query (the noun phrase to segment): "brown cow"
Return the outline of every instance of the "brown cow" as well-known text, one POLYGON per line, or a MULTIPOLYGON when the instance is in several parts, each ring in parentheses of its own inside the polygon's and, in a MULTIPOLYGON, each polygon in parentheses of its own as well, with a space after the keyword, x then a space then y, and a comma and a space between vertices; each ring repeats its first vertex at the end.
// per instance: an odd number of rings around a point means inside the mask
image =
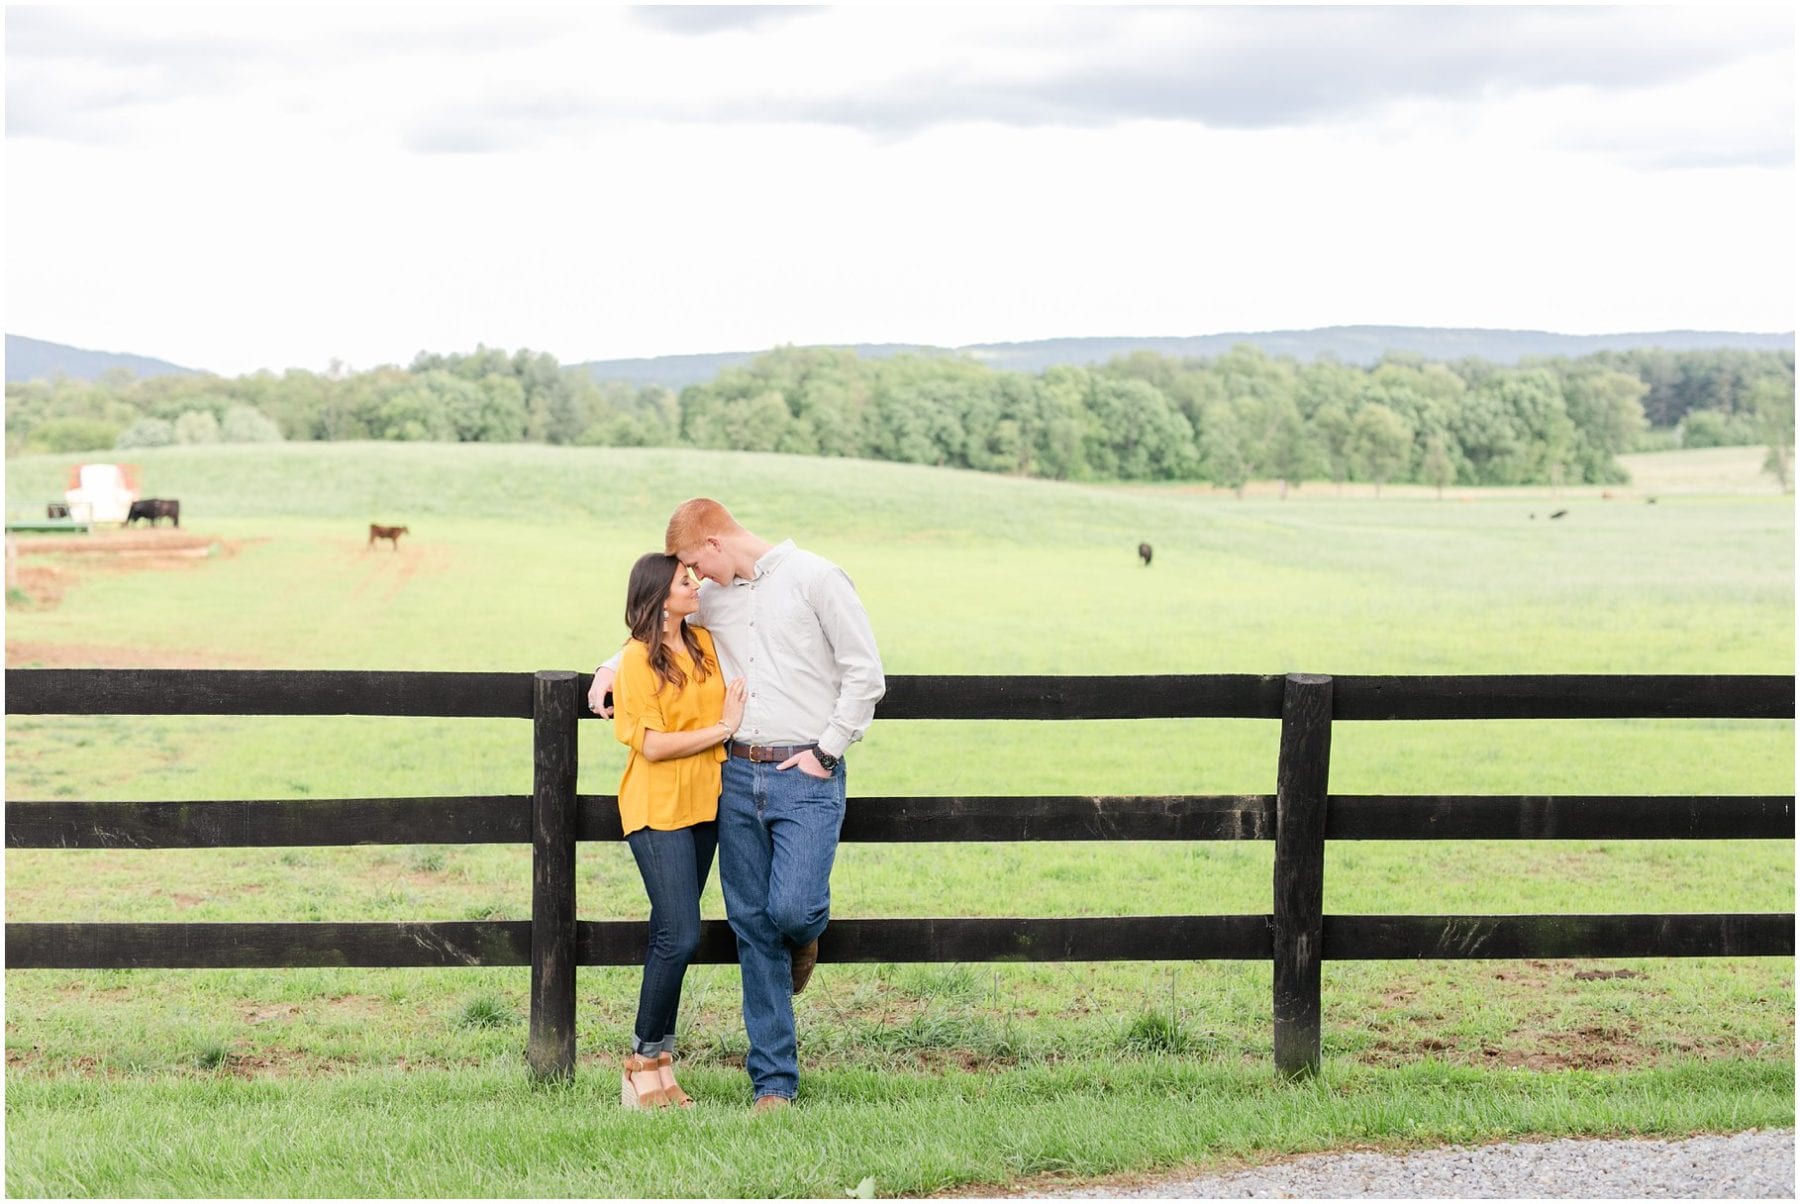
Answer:
POLYGON ((1152 548, 1150 544, 1146 542, 1141 542, 1138 547, 1138 553, 1144 567, 1150 566, 1152 559, 1152 548))
POLYGON ((369 537, 366 547, 372 547, 377 540, 384 539, 389 541, 397 553, 398 539, 401 535, 409 533, 409 528, 405 526, 383 526, 372 523, 369 528, 369 537))

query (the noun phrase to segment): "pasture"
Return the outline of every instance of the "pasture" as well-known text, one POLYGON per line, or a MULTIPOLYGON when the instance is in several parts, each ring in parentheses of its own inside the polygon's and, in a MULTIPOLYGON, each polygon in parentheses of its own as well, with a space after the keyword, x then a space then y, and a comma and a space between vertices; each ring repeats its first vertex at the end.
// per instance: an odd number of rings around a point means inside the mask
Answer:
MULTIPOLYGON (((14 1194, 840 1195, 871 1175, 879 1192, 922 1192, 1034 1174, 1092 1175, 1357 1142, 1422 1143, 1539 1133, 1682 1132, 1793 1123, 1792 964, 1747 960, 1325 964, 1325 1074, 1310 1086, 1276 1086, 1268 1062, 1269 967, 1228 963, 823 967, 799 1002, 805 1105, 769 1125, 748 1121, 734 967, 695 968, 681 1022, 694 1117, 621 1117, 608 1096, 636 996, 635 970, 581 971, 578 1083, 558 1092, 523 1085, 525 970, 15 971, 7 974, 8 1191, 14 1194), (358 1162, 336 1154, 354 1135, 382 1150, 358 1162)), ((619 644, 624 573, 684 496, 718 495, 757 533, 796 541, 845 565, 869 609, 890 673, 1790 673, 1794 670, 1793 505, 1714 452, 1640 457, 1632 490, 1343 497, 1311 485, 1283 500, 1048 483, 904 466, 747 455, 526 446, 290 444, 134 452, 149 492, 182 500, 183 535, 212 537, 202 556, 23 555, 7 619, 7 665, 589 670, 619 644), (366 546, 370 523, 409 525, 397 548, 366 546)), ((300 798, 529 792, 529 726, 519 721, 20 717, 6 730, 9 798, 300 798)), ((467 919, 529 914, 529 850, 486 845, 339 849, 9 852, 8 920, 467 919)), ((1793 793, 1795 745, 1788 723, 1578 721, 1338 725, 1330 785, 1338 793, 1793 793)), ((1340 842, 1327 850, 1327 912, 1790 911, 1795 891, 1789 842, 1340 842)), ((845 845, 832 881, 836 916, 1101 915, 1266 912, 1272 851, 1264 844, 845 845)), ((1257 792, 1273 789, 1277 725, 1248 720, 1064 723, 879 722, 850 756, 852 795, 1257 792)), ((583 918, 642 918, 643 892, 624 846, 586 845, 579 858, 583 918)), ((624 760, 605 724, 582 725, 580 791, 610 794, 624 760)), ((8 505, 58 496, 69 457, 9 461, 8 505)))

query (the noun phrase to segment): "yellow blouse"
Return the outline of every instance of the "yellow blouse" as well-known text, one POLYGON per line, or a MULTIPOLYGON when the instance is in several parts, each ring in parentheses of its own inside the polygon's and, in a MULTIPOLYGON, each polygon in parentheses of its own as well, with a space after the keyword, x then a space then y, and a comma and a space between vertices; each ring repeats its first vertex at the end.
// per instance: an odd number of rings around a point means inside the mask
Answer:
POLYGON ((627 643, 613 685, 615 735, 632 749, 617 794, 624 834, 646 827, 666 831, 715 820, 721 788, 721 765, 726 755, 722 743, 685 757, 650 762, 643 754, 645 731, 671 732, 692 731, 718 724, 722 718, 725 683, 710 633, 705 628, 689 625, 711 669, 706 681, 698 681, 692 662, 683 652, 674 654, 688 681, 680 689, 660 685, 649 663, 647 646, 636 639, 627 643))

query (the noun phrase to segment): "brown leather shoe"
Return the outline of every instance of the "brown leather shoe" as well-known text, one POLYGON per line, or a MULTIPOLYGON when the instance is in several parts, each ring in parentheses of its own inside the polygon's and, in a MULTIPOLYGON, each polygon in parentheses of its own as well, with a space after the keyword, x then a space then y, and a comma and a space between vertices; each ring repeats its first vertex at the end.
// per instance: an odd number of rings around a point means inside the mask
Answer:
POLYGON ((810 979, 817 962, 818 942, 816 938, 805 945, 791 949, 791 975, 792 993, 797 995, 804 990, 810 979))
POLYGON ((753 1105, 753 1112, 758 1113, 765 1113, 783 1110, 791 1107, 791 1099, 777 1095, 764 1095, 756 1098, 753 1105))

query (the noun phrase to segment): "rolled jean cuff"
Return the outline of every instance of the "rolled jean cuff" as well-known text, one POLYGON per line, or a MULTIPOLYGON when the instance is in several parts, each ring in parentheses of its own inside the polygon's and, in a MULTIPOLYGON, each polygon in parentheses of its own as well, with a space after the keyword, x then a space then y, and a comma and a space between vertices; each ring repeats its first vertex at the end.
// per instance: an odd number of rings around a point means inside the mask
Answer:
POLYGON ((675 1044, 675 1034, 671 1033, 657 1040, 648 1041, 640 1037, 634 1037, 634 1053, 643 1056, 654 1056, 666 1052, 672 1054, 675 1044))

